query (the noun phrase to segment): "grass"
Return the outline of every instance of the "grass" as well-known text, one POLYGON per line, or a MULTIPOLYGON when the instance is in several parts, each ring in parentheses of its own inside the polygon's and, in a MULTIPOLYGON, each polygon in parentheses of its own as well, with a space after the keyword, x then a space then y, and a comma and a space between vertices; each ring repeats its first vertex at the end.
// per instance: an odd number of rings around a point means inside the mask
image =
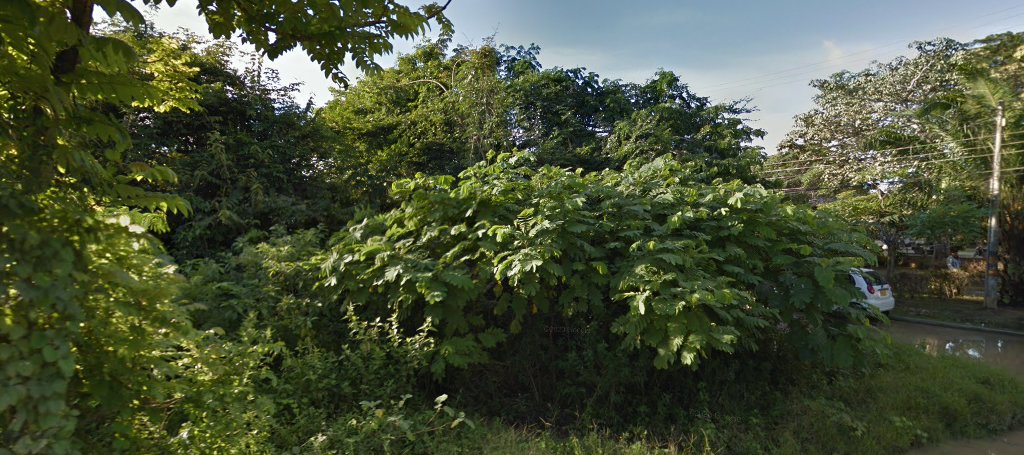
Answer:
POLYGON ((597 428, 568 434, 549 428, 525 428, 508 426, 496 421, 483 421, 435 447, 438 453, 553 454, 581 454, 598 453, 621 454, 663 453, 670 454, 768 453, 791 454, 822 453, 879 454, 902 453, 912 448, 952 439, 981 437, 1020 427, 1024 422, 1024 384, 1007 373, 974 361, 946 356, 931 356, 912 346, 896 345, 889 356, 878 360, 874 366, 854 373, 813 374, 769 398, 728 394, 702 417, 690 422, 679 422, 683 430, 666 437, 653 437, 657 429, 638 429, 630 434, 616 435, 597 428))
POLYGON ((794 396, 791 404, 785 406, 786 419, 773 433, 778 435, 776 447, 781 453, 901 453, 913 447, 953 439, 981 437, 1020 426, 1024 421, 1024 384, 1006 373, 975 361, 947 356, 931 357, 910 346, 900 345, 895 347, 893 355, 872 371, 840 378, 832 385, 819 384, 802 396, 794 396))
POLYGON ((899 316, 943 321, 992 328, 997 328, 1020 331, 1024 332, 1024 308, 1002 307, 995 309, 989 309, 984 307, 983 299, 975 297, 947 298, 931 297, 916 297, 914 298, 899 298, 896 306, 892 312, 893 316, 899 316))
POLYGON ((450 446, 443 446, 435 453, 485 453, 497 455, 539 455, 543 454, 570 455, 601 454, 637 455, 656 453, 675 454, 693 454, 710 455, 719 453, 713 450, 707 438, 666 441, 660 441, 643 436, 621 435, 614 435, 606 431, 596 429, 591 432, 579 435, 558 436, 552 431, 511 427, 498 422, 488 422, 479 426, 471 433, 451 442, 450 446))
POLYGON ((1001 305, 996 309, 984 308, 984 262, 976 260, 965 260, 963 273, 952 276, 945 269, 898 268, 895 276, 894 287, 896 298, 896 306, 892 313, 895 316, 934 320, 982 327, 1006 329, 1024 332, 1024 308, 1001 305), (948 280, 959 282, 957 297, 944 296, 944 287, 955 285, 948 280))

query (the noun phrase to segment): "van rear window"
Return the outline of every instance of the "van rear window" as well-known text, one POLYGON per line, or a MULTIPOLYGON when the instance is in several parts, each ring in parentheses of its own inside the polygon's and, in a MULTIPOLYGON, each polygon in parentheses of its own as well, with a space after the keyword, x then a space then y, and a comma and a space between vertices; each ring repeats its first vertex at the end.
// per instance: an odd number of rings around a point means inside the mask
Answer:
POLYGON ((865 280, 866 283, 872 285, 883 285, 888 284, 886 280, 879 274, 875 271, 860 271, 861 275, 865 280))

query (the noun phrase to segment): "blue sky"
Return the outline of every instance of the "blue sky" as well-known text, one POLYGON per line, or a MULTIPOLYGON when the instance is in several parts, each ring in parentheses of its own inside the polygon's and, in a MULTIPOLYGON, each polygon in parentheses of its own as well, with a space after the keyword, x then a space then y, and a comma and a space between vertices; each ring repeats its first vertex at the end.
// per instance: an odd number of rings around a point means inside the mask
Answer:
MULTIPOLYGON (((544 66, 584 67, 605 77, 642 82, 660 68, 675 71, 699 95, 722 101, 748 97, 759 111, 749 115, 751 123, 769 132, 762 144, 770 153, 792 125, 792 117, 811 108, 813 92, 807 82, 843 69, 858 70, 877 60, 885 61, 907 52, 907 43, 941 36, 967 41, 998 32, 1024 30, 1024 3, 993 0, 889 0, 831 1, 793 0, 620 1, 548 0, 453 0, 446 13, 456 26, 455 42, 474 45, 493 35, 497 42, 515 45, 537 43, 541 48, 540 60, 544 66)), ((330 83, 302 52, 292 52, 267 65, 278 70, 285 82, 304 82, 302 98, 313 97, 317 105, 328 101, 330 83)), ((183 27, 205 33, 205 25, 195 11, 196 0, 179 0, 174 8, 163 8, 154 15, 157 26, 169 30, 183 27)), ((415 42, 398 42, 395 50, 409 52, 415 42)), ((379 60, 386 67, 394 60, 392 55, 379 60)), ((346 73, 357 77, 359 73, 350 66, 346 73)))

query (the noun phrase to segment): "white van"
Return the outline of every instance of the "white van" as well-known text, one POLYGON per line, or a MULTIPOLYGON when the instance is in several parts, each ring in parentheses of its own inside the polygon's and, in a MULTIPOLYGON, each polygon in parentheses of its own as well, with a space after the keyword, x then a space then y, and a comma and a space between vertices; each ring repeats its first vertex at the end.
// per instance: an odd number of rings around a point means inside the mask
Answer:
POLYGON ((883 313, 887 314, 895 307, 895 301, 891 286, 879 273, 871 269, 855 268, 850 270, 850 277, 851 281, 863 294, 865 298, 854 301, 862 306, 871 305, 876 307, 883 313))

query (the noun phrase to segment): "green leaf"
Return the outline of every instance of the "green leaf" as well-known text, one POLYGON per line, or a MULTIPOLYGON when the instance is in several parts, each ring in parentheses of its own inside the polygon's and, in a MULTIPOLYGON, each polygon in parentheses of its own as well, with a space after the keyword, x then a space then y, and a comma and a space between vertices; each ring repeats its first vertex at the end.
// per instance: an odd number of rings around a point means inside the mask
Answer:
POLYGON ((59 354, 57 350, 50 346, 46 346, 42 349, 42 353, 43 359, 47 362, 53 362, 58 359, 59 354))
POLYGON ((145 17, 127 0, 95 0, 95 4, 101 7, 109 17, 114 17, 119 15, 129 24, 137 26, 141 26, 145 24, 145 17))
POLYGON ((468 276, 461 273, 446 271, 440 274, 441 279, 459 289, 466 290, 473 289, 475 285, 474 281, 468 276))
POLYGON ((815 278, 820 285, 826 288, 832 288, 834 284, 835 273, 829 268, 822 266, 816 266, 814 269, 814 274, 815 278))
POLYGON ((492 327, 482 332, 477 335, 481 345, 485 348, 492 348, 505 341, 507 336, 503 330, 492 327))

